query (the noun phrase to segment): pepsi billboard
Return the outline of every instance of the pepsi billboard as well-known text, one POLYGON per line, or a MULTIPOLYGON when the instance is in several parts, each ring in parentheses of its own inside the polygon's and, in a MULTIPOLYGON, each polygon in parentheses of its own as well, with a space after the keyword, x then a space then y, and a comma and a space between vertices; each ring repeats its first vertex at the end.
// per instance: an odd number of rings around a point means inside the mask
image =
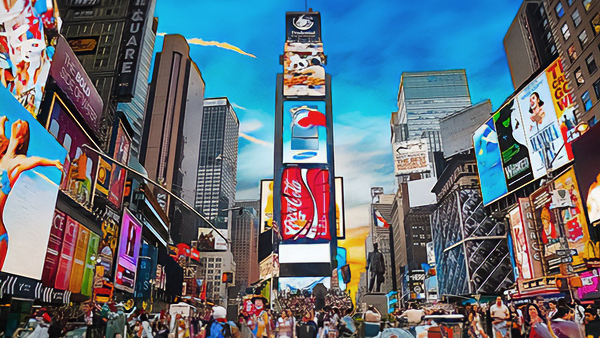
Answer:
POLYGON ((321 164, 326 164, 328 160, 327 137, 327 129, 326 106, 325 102, 319 101, 285 101, 283 105, 283 129, 282 133, 283 151, 283 164, 298 164, 302 163, 321 164))

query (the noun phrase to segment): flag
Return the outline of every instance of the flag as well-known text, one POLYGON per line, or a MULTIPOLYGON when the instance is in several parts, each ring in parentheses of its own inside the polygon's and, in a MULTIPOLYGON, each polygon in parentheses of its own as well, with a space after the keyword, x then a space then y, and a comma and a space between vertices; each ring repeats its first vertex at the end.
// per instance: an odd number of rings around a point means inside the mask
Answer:
POLYGON ((374 208, 374 213, 375 225, 379 227, 388 228, 389 228, 390 225, 389 224, 378 210, 374 208))

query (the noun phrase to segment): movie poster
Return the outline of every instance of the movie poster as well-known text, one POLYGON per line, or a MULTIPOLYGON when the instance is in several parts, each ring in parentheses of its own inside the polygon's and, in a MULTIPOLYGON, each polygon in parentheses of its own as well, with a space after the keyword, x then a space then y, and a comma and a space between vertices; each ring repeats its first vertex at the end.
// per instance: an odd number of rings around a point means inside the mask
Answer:
POLYGON ((530 156, 525 137, 523 126, 515 100, 511 100, 493 115, 494 124, 497 132, 498 140, 508 191, 512 191, 530 182, 534 178, 530 161, 530 156))
POLYGON ((59 290, 68 290, 70 278, 73 264, 73 258, 75 253, 77 242, 77 237, 79 230, 79 223, 67 216, 63 241, 55 284, 55 288, 59 290))
POLYGON ((30 113, 28 113, 6 88, 0 86, 0 145, 16 144, 17 148, 13 151, 6 150, 0 157, 0 211, 0 242, 6 245, 0 245, 0 271, 36 279, 41 279, 49 237, 54 217, 57 196, 62 177, 62 171, 67 152, 30 113))
POLYGON ((113 158, 123 164, 127 165, 129 160, 131 142, 130 138, 127 134, 123 125, 120 121, 116 137, 115 145, 114 149, 113 158))
POLYGON ((575 107, 575 101, 572 95, 572 89, 570 83, 565 77, 563 70, 562 59, 558 57, 546 70, 546 74, 557 119, 560 126, 560 132, 565 143, 565 148, 569 161, 574 159, 571 144, 577 135, 576 129, 577 123, 574 115, 575 107))
POLYGON ((526 137, 534 179, 537 179, 547 174, 547 168, 551 167, 555 169, 564 165, 570 161, 567 154, 554 107, 553 101, 546 74, 542 74, 532 81, 518 94, 518 98, 523 128, 526 137))
POLYGON ((540 242, 544 248, 544 256, 549 267, 551 269, 555 268, 560 262, 553 259, 557 257, 557 250, 561 250, 560 239, 560 230, 557 218, 551 207, 552 200, 548 186, 544 186, 531 194, 530 198, 534 209, 535 219, 538 224, 540 242))
POLYGON ((506 184, 498 139, 493 119, 490 119, 478 128, 474 133, 473 138, 473 142, 476 158, 483 201, 485 205, 503 196, 508 192, 506 184))
POLYGON ((126 180, 126 170, 113 162, 111 170, 110 187, 108 196, 108 200, 118 209, 120 209, 122 204, 124 191, 126 180))

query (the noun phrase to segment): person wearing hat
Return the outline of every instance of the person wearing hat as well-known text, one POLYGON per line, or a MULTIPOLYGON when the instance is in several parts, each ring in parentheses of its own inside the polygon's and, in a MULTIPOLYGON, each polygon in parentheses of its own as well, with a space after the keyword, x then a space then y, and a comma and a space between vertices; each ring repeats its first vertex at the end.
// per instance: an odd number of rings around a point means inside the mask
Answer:
POLYGON ((256 296, 252 299, 255 309, 254 316, 254 320, 253 320, 256 325, 252 331, 255 338, 266 338, 270 337, 270 321, 268 313, 265 308, 267 301, 266 297, 260 296, 256 296))
POLYGON ((211 321, 208 323, 207 327, 206 338, 240 338, 240 332, 238 328, 235 323, 231 321, 227 321, 226 317, 227 313, 225 308, 220 306, 216 306, 212 308, 213 312, 211 321))

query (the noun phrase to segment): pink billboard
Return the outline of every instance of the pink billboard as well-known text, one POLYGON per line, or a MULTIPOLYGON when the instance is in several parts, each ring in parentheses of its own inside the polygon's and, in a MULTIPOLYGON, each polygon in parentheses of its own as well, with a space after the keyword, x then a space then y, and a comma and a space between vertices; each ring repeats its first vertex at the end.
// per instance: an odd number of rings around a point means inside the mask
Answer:
POLYGON ((134 291, 134 290, 141 239, 141 232, 142 228, 139 222, 126 208, 122 218, 122 223, 118 251, 116 276, 115 279, 115 288, 131 293, 134 291))
POLYGON ((284 241, 289 240, 295 240, 303 238, 312 239, 331 239, 329 219, 330 203, 331 194, 330 187, 329 171, 325 169, 320 169, 316 168, 310 169, 295 167, 289 167, 284 169, 281 184, 281 234, 284 241))

